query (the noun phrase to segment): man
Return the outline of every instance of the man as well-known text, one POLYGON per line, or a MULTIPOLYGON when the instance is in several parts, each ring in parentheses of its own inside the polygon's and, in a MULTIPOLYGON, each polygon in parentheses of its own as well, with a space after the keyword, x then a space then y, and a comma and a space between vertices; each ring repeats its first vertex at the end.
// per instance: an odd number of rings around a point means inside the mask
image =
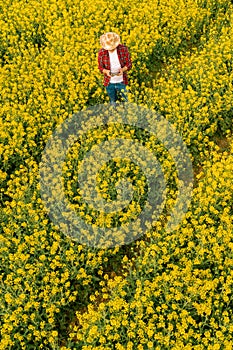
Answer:
POLYGON ((118 99, 117 93, 120 91, 124 102, 128 101, 127 97, 126 86, 128 84, 127 71, 131 70, 132 65, 131 58, 127 47, 121 44, 119 35, 113 32, 109 32, 104 34, 100 38, 100 43, 102 47, 99 51, 98 56, 98 67, 100 72, 104 74, 104 81, 103 83, 106 88, 108 95, 110 99, 110 103, 115 106, 118 99))

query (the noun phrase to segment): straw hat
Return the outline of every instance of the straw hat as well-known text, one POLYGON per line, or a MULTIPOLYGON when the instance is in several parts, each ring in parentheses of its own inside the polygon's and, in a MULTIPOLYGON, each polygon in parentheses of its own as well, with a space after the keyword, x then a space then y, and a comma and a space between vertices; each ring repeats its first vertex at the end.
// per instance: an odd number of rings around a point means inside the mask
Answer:
POLYGON ((100 43, 102 47, 106 50, 114 50, 120 43, 120 36, 117 34, 113 32, 109 32, 104 34, 100 37, 100 43))

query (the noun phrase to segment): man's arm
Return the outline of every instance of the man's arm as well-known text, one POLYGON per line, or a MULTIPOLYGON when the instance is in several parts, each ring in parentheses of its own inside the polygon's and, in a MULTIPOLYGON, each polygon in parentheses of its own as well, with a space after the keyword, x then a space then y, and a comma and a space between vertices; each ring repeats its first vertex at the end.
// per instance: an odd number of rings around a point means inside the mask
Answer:
POLYGON ((98 69, 99 69, 101 73, 103 73, 104 67, 103 62, 103 58, 102 60, 103 56, 103 55, 101 51, 99 51, 98 54, 98 69))
POLYGON ((124 52, 125 62, 125 66, 122 68, 128 71, 129 70, 132 68, 132 63, 130 54, 128 49, 125 45, 124 48, 124 52))
POLYGON ((108 70, 104 68, 103 59, 103 53, 100 51, 99 50, 98 57, 98 67, 101 73, 106 74, 108 76, 110 76, 110 70, 108 70))

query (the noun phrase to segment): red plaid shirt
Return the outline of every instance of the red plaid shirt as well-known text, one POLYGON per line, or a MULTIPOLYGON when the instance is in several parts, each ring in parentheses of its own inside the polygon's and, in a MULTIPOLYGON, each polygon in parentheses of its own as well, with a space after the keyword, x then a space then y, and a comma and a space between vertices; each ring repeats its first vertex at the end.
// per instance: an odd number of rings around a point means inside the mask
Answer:
MULTIPOLYGON (((121 67, 122 68, 127 65, 127 70, 130 70, 132 66, 131 58, 128 49, 125 45, 119 44, 117 47, 117 52, 121 67)), ((108 50, 104 50, 103 48, 99 50, 98 55, 98 67, 101 73, 103 73, 103 69, 110 70, 110 61, 109 54, 108 50)), ((111 78, 104 74, 104 81, 103 83, 106 87, 109 83, 111 78)), ((127 74, 125 71, 123 74, 123 82, 127 85, 128 83, 128 79, 127 74)))

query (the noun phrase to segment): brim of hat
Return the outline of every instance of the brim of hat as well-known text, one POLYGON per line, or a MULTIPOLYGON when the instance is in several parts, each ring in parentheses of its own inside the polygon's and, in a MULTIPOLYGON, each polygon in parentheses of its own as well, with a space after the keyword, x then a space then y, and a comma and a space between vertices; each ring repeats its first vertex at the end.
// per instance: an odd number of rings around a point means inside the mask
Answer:
POLYGON ((117 47, 120 43, 120 41, 118 42, 114 45, 110 46, 111 45, 102 45, 102 47, 106 50, 113 50, 117 48, 117 47))

